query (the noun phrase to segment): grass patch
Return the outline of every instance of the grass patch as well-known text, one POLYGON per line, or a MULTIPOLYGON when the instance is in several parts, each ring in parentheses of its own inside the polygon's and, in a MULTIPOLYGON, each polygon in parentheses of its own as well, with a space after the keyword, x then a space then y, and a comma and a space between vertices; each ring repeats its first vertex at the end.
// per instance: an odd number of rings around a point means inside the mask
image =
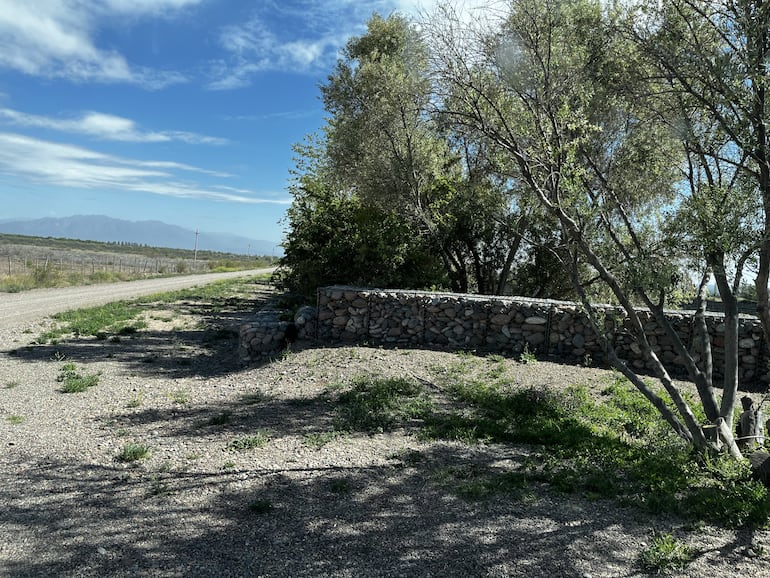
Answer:
POLYGON ((427 418, 432 410, 432 404, 423 391, 422 387, 406 379, 380 379, 367 376, 355 378, 352 388, 340 394, 336 425, 338 430, 362 431, 372 433, 388 431, 410 420, 427 418))
POLYGON ((5 383, 4 388, 7 389, 13 389, 19 386, 21 382, 15 381, 9 381, 5 383))
POLYGON ((452 492, 469 501, 477 501, 487 499, 497 495, 505 495, 509 498, 520 500, 530 496, 530 478, 525 473, 517 472, 497 472, 491 469, 475 464, 452 466, 435 471, 432 477, 434 481, 448 488, 452 492))
POLYGON ((344 478, 335 478, 329 481, 329 488, 332 493, 339 494, 345 494, 350 493, 352 488, 349 480, 344 478))
POLYGON ((42 334, 37 341, 41 343, 48 343, 60 339, 63 335, 72 334, 79 336, 97 336, 104 338, 107 332, 125 335, 127 330, 129 333, 147 325, 143 322, 135 320, 142 310, 131 302, 119 301, 100 306, 68 311, 53 316, 58 323, 56 327, 42 334))
POLYGON ((129 443, 124 445, 121 451, 117 456, 117 460, 123 462, 135 462, 149 457, 150 453, 150 449, 147 445, 135 443, 129 443))
POLYGON ((265 431, 260 431, 253 435, 240 437, 231 440, 227 445, 227 449, 234 451, 247 451, 264 447, 270 440, 269 436, 265 431))
POLYGON ((83 392, 98 384, 99 378, 98 374, 83 375, 77 369, 74 363, 69 362, 64 364, 56 380, 62 383, 61 391, 65 393, 78 393, 83 392))
MULTIPOLYGON (((770 489, 753 479, 747 462, 737 462, 727 457, 713 457, 693 454, 691 447, 673 433, 654 407, 620 375, 611 378, 598 398, 591 397, 585 387, 571 387, 561 391, 519 388, 501 379, 488 380, 489 362, 481 360, 472 365, 464 356, 458 364, 436 369, 437 385, 455 400, 450 411, 432 411, 425 418, 419 436, 425 439, 447 439, 469 443, 527 444, 534 452, 516 476, 515 484, 523 477, 531 481, 546 482, 555 491, 580 494, 589 499, 610 499, 656 514, 672 514, 694 521, 729 527, 766 527, 770 518, 770 489)), ((481 496, 508 490, 508 480, 485 475, 455 483, 469 496, 481 496)))
POLYGON ((308 447, 319 449, 341 437, 341 432, 337 431, 330 431, 328 432, 307 433, 303 437, 303 444, 308 447))
POLYGON ((176 390, 168 394, 169 399, 175 404, 183 405, 190 402, 191 398, 189 391, 183 390, 176 390))
POLYGON ((18 425, 22 424, 25 420, 24 416, 13 414, 8 416, 7 416, 6 420, 9 424, 14 425, 18 425))

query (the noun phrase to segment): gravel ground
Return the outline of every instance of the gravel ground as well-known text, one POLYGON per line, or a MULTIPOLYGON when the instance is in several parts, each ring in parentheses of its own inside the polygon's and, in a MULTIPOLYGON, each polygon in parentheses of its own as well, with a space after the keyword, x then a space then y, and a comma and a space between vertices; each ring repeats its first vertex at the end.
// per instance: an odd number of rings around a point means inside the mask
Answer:
MULTIPOLYGON (((236 358, 238 314, 214 317, 155 315, 149 328, 118 342, 74 339, 54 345, 28 345, 51 323, 45 320, 0 330, 0 576, 337 576, 341 577, 434 576, 560 576, 589 578, 644 576, 637 559, 655 530, 672 532, 697 551, 696 559, 681 576, 770 576, 768 556, 750 557, 747 550, 770 552, 769 533, 734 532, 710 527, 691 529, 681 520, 648 516, 608 501, 588 501, 535 485, 526 492, 473 501, 459 497, 446 473, 465 467, 500 472, 513 469, 529 454, 526 448, 419 441, 406 430, 373 435, 345 435, 318 447, 308 442, 332 431, 334 415, 328 394, 333 384, 361 375, 429 377, 434 369, 457 361, 452 353, 355 347, 325 347, 303 344, 279 360, 243 369, 236 358), (68 361, 84 375, 99 374, 98 384, 83 393, 63 394, 58 377, 68 361), (145 444, 151 451, 149 458, 129 463, 115 459, 127 443, 145 444), (259 432, 270 438, 263 447, 241 452, 227 448, 233 441, 259 432)), ((557 387, 574 382, 600 388, 607 378, 606 371, 543 362, 524 365, 508 359, 505 371, 524 387, 557 387)))

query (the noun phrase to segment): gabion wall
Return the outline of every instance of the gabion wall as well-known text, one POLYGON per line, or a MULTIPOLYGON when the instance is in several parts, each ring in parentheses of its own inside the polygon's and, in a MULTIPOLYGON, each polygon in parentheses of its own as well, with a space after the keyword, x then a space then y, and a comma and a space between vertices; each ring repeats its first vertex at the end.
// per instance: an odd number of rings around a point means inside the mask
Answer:
MULTIPOLYGON (((595 336, 579 305, 570 302, 491 296, 367 289, 335 286, 318 289, 316 339, 326 342, 348 342, 404 346, 430 346, 444 349, 519 354, 524 351, 553 355, 568 361, 604 363, 603 354, 595 336)), ((767 383, 767 362, 761 326, 756 318, 743 316, 740 325, 739 379, 743 385, 767 383)), ((596 307, 605 314, 605 331, 612 336, 616 353, 638 371, 650 369, 642 358, 641 349, 628 330, 627 321, 620 308, 596 307)), ((647 311, 639 311, 649 340, 659 357, 673 375, 685 375, 682 361, 675 352, 670 338, 647 311)), ((707 319, 713 350, 715 372, 723 365, 724 326, 722 315, 709 313, 707 319)), ((693 312, 671 311, 668 316, 684 344, 693 351, 693 312)))

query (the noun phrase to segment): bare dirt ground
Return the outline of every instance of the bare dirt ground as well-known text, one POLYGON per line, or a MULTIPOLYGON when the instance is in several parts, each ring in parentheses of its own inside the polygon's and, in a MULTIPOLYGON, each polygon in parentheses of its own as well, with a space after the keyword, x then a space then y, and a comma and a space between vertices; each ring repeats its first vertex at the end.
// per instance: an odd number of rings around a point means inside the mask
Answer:
MULTIPOLYGON (((526 447, 419 441, 408 428, 373 435, 347 434, 315 443, 333 430, 334 412, 327 392, 361 375, 429 377, 436 368, 456 363, 456 353, 300 344, 292 353, 258 366, 240 366, 234 329, 246 314, 240 311, 203 312, 202 311, 153 312, 148 328, 119 340, 71 339, 52 345, 30 345, 50 321, 28 322, 0 330, 0 576, 342 576, 561 576, 586 578, 644 576, 637 559, 655 530, 671 532, 696 550, 696 558, 680 576, 770 576, 770 559, 746 554, 770 550, 769 532, 730 531, 706 526, 695 530, 679 519, 648 516, 612 502, 556 493, 544 485, 479 501, 459 496, 451 471, 512 471, 531 454, 526 447), (62 394, 59 380, 64 364, 72 362, 83 375, 98 375, 98 384, 81 393, 62 394), (129 442, 149 447, 150 456, 133 463, 116 459, 129 442), (261 436, 264 444, 246 451, 236 451, 234 441, 261 436)), ((505 372, 522 387, 551 388, 577 383, 600 389, 607 382, 607 371, 542 362, 527 365, 506 359, 505 372)))

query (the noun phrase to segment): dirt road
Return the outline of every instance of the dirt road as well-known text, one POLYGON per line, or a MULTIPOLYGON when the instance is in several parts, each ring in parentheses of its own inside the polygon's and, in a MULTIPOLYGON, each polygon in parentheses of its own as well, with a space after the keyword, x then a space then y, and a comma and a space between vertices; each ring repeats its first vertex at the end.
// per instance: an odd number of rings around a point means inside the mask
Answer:
POLYGON ((84 286, 52 289, 42 289, 10 294, 0 292, 0 329, 13 327, 67 310, 99 305, 113 301, 135 298, 144 295, 182 289, 202 285, 223 279, 270 273, 272 268, 224 273, 215 273, 84 286))

